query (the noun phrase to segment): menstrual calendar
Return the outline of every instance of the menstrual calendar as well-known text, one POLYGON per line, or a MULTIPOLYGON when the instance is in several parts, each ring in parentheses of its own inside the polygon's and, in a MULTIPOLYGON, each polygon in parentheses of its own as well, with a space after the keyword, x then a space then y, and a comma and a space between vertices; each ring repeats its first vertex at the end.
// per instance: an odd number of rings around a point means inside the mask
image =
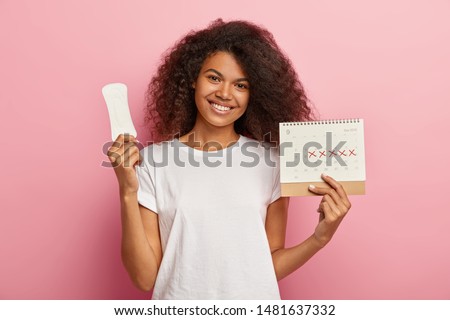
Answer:
POLYGON ((299 196, 314 195, 307 189, 310 184, 320 187, 328 185, 321 178, 322 173, 329 175, 339 182, 344 188, 347 194, 365 194, 365 182, 366 178, 365 170, 364 128, 363 119, 342 119, 340 120, 328 120, 304 122, 290 122, 280 123, 280 179, 282 196, 299 196))

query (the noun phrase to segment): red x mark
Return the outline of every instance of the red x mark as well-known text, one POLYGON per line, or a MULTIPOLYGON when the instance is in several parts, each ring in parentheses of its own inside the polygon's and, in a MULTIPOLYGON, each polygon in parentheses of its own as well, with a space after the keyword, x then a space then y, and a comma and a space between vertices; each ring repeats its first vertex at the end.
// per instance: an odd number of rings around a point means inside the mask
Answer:
POLYGON ((337 156, 337 155, 334 151, 330 151, 329 149, 330 155, 329 157, 333 156, 331 155, 337 156))
POLYGON ((320 155, 319 159, 320 158, 323 156, 326 157, 326 151, 319 151, 320 155))
POLYGON ((342 156, 346 156, 345 151, 344 149, 343 151, 339 151, 339 155, 342 156))
POLYGON ((309 156, 309 158, 312 156, 316 157, 315 151, 309 152, 308 150, 309 156))
POLYGON ((354 154, 355 149, 351 150, 348 151, 350 152, 349 156, 353 155, 356 156, 355 152, 354 154))

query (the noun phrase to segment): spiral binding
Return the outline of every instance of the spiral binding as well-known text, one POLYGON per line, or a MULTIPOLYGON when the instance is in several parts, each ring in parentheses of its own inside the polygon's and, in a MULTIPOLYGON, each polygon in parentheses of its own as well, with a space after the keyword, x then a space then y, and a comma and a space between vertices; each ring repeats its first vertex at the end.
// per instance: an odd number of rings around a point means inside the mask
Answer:
POLYGON ((334 124, 341 124, 354 123, 358 123, 363 119, 332 119, 330 120, 320 120, 316 121, 296 122, 291 122, 281 123, 282 126, 289 126, 308 125, 315 125, 334 124))

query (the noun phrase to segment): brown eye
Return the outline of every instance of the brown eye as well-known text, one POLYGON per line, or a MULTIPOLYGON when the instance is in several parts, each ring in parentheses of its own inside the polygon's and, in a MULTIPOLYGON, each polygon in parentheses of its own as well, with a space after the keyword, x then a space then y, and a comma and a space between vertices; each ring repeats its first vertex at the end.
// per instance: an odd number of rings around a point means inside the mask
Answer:
POLYGON ((219 81, 219 78, 217 76, 211 75, 209 76, 208 77, 208 78, 215 82, 219 81))
POLYGON ((237 86, 239 89, 248 89, 248 86, 244 84, 240 83, 238 83, 237 86))

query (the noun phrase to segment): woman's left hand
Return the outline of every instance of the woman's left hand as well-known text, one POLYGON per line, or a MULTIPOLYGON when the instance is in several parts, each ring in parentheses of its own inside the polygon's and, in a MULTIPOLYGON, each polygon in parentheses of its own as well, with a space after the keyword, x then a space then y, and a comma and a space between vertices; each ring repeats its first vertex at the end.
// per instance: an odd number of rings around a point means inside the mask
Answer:
POLYGON ((351 207, 351 204, 343 187, 335 180, 332 177, 322 174, 322 179, 331 187, 324 187, 310 186, 309 190, 314 193, 319 195, 323 195, 322 200, 317 211, 320 213, 319 222, 315 229, 314 236, 319 243, 319 245, 323 247, 330 241, 341 222, 351 207))

